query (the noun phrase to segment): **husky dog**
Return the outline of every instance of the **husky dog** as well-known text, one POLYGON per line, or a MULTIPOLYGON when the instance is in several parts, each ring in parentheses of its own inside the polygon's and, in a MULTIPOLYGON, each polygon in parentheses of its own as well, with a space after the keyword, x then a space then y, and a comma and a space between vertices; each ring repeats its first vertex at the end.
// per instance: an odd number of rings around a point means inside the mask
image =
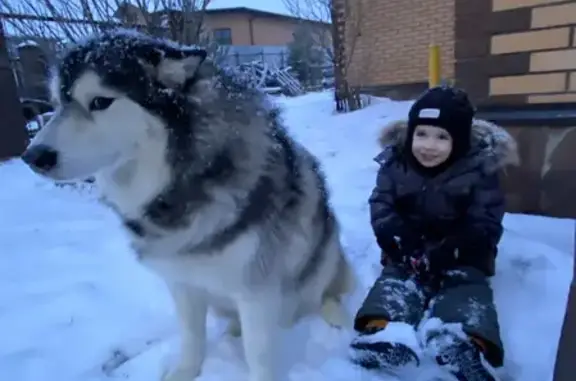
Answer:
POLYGON ((204 50, 182 46, 129 31, 116 31, 93 37, 67 50, 56 68, 51 83, 51 92, 56 108, 55 114, 29 145, 22 158, 35 172, 55 181, 68 181, 93 176, 105 199, 123 221, 140 261, 164 279, 174 299, 181 325, 182 342, 181 359, 176 369, 164 377, 171 381, 190 381, 199 374, 205 356, 207 311, 210 306, 219 314, 230 318, 230 330, 242 335, 245 356, 251 381, 272 381, 277 379, 274 363, 274 349, 281 327, 289 327, 305 315, 320 314, 330 325, 341 326, 350 322, 341 302, 342 297, 354 288, 355 279, 339 240, 339 227, 328 201, 327 187, 316 157, 291 138, 283 126, 278 109, 269 102, 266 95, 246 85, 239 76, 230 75, 212 63, 204 50))

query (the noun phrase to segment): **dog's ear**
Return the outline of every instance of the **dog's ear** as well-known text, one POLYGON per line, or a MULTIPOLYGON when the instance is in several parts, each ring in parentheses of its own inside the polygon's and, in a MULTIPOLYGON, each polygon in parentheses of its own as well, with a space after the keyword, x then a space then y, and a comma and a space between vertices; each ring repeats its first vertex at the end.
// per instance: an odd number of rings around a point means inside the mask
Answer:
POLYGON ((185 50, 180 50, 178 55, 167 54, 162 57, 157 67, 157 79, 166 86, 172 88, 183 86, 187 81, 195 76, 200 66, 205 60, 207 56, 207 52, 202 49, 187 49, 185 50))
POLYGON ((185 48, 163 47, 155 46, 146 48, 144 52, 140 52, 140 61, 144 68, 150 75, 169 88, 176 88, 184 85, 187 81, 195 76, 200 66, 207 58, 207 54, 206 50, 197 48, 185 48))

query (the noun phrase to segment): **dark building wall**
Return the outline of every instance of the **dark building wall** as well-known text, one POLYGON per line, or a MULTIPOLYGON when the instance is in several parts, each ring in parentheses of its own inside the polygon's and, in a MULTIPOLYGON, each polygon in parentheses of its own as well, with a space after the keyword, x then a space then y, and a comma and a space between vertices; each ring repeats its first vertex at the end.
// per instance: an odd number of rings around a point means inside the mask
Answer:
POLYGON ((19 155, 23 152, 27 141, 27 133, 25 129, 25 124, 18 96, 14 75, 9 58, 2 26, 0 22, 0 115, 2 119, 0 123, 0 161, 19 155))

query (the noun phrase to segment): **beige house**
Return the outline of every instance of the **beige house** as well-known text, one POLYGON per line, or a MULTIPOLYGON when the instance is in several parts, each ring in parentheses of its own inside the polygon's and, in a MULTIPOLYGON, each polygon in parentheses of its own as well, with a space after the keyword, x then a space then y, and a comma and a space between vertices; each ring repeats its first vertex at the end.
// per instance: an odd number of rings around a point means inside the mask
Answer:
POLYGON ((293 38, 293 34, 297 27, 304 23, 314 28, 318 28, 329 33, 330 29, 330 25, 325 23, 307 21, 294 17, 251 9, 249 8, 240 7, 238 8, 232 8, 212 10, 208 10, 205 19, 205 29, 210 32, 215 40, 221 44, 236 45, 255 45, 284 46, 291 42, 293 38))
MULTIPOLYGON (((330 32, 330 24, 300 19, 300 18, 243 7, 228 8, 207 10, 204 16, 204 32, 209 34, 218 43, 224 45, 249 46, 285 46, 293 40, 293 34, 298 27, 304 25, 311 27, 315 33, 322 31, 328 36, 330 32)), ((144 17, 140 12, 139 8, 126 3, 117 10, 116 16, 137 24, 144 23, 144 17)), ((180 12, 167 10, 168 11, 157 12, 152 15, 160 20, 168 14, 180 12)))

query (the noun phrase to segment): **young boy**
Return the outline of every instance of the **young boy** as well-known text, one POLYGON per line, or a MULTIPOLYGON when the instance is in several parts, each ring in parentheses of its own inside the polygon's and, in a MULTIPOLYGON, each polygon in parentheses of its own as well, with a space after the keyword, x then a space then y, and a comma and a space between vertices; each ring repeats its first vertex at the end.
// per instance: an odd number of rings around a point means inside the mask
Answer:
POLYGON ((377 179, 377 184, 370 199, 372 228, 382 252, 382 273, 369 292, 355 319, 355 329, 360 333, 351 344, 353 361, 365 367, 395 373, 420 364, 421 352, 431 356, 441 368, 460 381, 492 381, 496 379, 486 362, 495 368, 503 365, 504 351, 500 336, 498 318, 488 277, 494 275, 497 247, 503 231, 504 197, 499 184, 498 169, 517 160, 515 141, 504 130, 490 123, 474 119, 475 110, 464 91, 443 86, 426 90, 414 104, 409 113, 408 122, 396 122, 384 129, 380 142, 385 150, 375 159, 381 164, 377 179), (438 318, 443 323, 461 323, 461 332, 440 323, 416 336, 416 327, 425 317, 438 318), (400 323, 413 337, 413 345, 385 332, 400 323))

